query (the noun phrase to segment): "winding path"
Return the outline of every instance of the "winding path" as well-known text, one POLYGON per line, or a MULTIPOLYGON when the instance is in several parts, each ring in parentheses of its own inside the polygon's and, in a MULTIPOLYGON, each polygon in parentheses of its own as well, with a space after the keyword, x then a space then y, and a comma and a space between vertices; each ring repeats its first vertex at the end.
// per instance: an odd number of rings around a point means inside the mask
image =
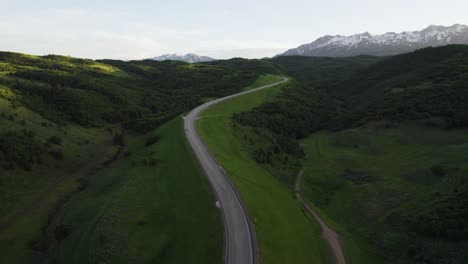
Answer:
POLYGON ((323 237, 329 245, 336 259, 338 264, 346 264, 346 263, 342 247, 339 238, 338 234, 326 224, 323 220, 305 201, 302 197, 300 193, 300 186, 304 170, 301 170, 297 176, 295 185, 295 189, 296 197, 307 211, 312 215, 319 224, 321 228, 323 237))
POLYGON ((187 139, 199 161, 216 194, 221 211, 224 224, 224 264, 253 264, 257 263, 257 246, 254 228, 248 215, 247 210, 236 188, 224 171, 220 165, 215 159, 197 133, 196 128, 196 121, 201 113, 209 107, 215 104, 240 96, 279 85, 288 81, 287 77, 279 82, 236 94, 217 99, 206 103, 195 108, 188 115, 184 117, 184 124, 185 134, 187 139))

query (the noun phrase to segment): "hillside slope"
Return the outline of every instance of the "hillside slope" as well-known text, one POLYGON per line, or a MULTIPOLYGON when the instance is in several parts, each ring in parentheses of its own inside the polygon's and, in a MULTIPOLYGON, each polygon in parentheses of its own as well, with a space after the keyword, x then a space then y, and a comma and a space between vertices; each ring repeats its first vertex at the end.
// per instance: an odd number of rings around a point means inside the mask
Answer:
POLYGON ((250 157, 284 183, 291 187, 295 176, 301 168, 305 168, 304 180, 302 188, 308 201, 344 239, 345 255, 350 263, 466 263, 467 228, 467 206, 462 206, 468 196, 468 170, 466 166, 468 134, 468 46, 454 45, 444 47, 423 49, 412 53, 380 59, 362 66, 362 57, 349 58, 307 59, 296 57, 275 58, 274 61, 299 80, 273 100, 246 112, 234 115, 233 124, 245 144, 250 146, 250 157), (329 66, 329 74, 338 73, 338 82, 323 70, 312 66, 325 61, 329 66))
MULTIPOLYGON (((15 53, 0 52, 0 213, 0 225, 1 261, 11 263, 34 263, 40 260, 53 258, 59 243, 80 227, 61 225, 60 219, 66 211, 67 203, 76 195, 83 192, 100 180, 101 175, 106 175, 113 180, 131 177, 130 173, 123 176, 115 171, 108 174, 102 172, 113 168, 119 161, 132 155, 132 149, 143 140, 146 134, 176 116, 194 107, 207 98, 222 96, 237 92, 255 82, 261 73, 252 68, 248 71, 227 66, 189 64, 182 62, 133 61, 129 62, 109 60, 97 61, 52 55, 42 57, 15 53)), ((145 166, 154 166, 169 178, 178 173, 173 170, 165 171, 164 165, 154 158, 142 158, 145 166)), ((106 197, 111 194, 116 186, 110 184, 100 193, 106 197)), ((155 138, 146 144, 155 144, 159 140, 155 138)), ((162 255, 171 250, 162 248, 162 255)), ((179 243, 166 242, 169 247, 179 243)), ((207 258, 201 256, 200 260, 203 264, 207 258)), ((84 215, 80 215, 77 222, 83 220, 84 215)), ((202 196, 192 199, 196 203, 202 196)), ((161 192, 157 199, 167 194, 161 192)), ((186 177, 198 176, 190 173, 186 177)), ((219 252, 210 256, 215 258, 219 252)))
MULTIPOLYGON (((468 46, 458 45, 453 45, 444 47, 423 49, 412 53, 400 55, 385 59, 377 63, 335 86, 329 89, 330 94, 343 100, 350 111, 346 116, 349 125, 370 121, 387 120, 399 121, 406 120, 440 119, 440 125, 450 127, 463 127, 468 125, 468 76, 467 72, 468 62, 468 46)), ((344 118, 339 121, 344 123, 344 118)))

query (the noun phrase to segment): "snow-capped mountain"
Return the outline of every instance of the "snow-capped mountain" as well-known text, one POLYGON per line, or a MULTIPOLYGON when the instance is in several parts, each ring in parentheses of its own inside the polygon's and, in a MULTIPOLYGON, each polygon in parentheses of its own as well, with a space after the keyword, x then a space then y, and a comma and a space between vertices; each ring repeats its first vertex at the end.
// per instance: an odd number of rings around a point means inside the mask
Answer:
POLYGON ((190 63, 196 63, 201 62, 214 61, 215 59, 205 56, 201 56, 194 54, 190 53, 185 55, 181 54, 165 54, 151 59, 161 61, 171 60, 182 61, 190 63))
POLYGON ((309 44, 302 45, 297 48, 289 50, 279 56, 299 55, 306 56, 320 56, 339 57, 361 55, 371 55, 382 56, 399 54, 413 51, 417 49, 432 46, 441 46, 451 44, 468 44, 468 26, 458 24, 448 27, 432 25, 420 31, 414 31, 398 33, 391 32, 380 35, 372 35, 367 32, 350 36, 343 36, 339 35, 333 36, 324 36, 309 44))

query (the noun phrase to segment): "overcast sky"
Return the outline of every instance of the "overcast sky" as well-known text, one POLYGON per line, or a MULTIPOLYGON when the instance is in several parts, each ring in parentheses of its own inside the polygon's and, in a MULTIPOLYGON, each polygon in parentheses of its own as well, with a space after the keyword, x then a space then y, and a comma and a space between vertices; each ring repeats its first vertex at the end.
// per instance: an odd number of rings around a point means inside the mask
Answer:
POLYGON ((302 44, 311 42, 323 35, 346 35, 365 32, 379 34, 391 31, 396 32, 422 29, 431 24, 441 25, 468 24, 468 0, 462 0, 282 0, 236 0, 232 1, 216 0, 167 0, 163 1, 137 0, 130 1, 112 0, 39 0, 0 0, 1 11, 0 22, 0 50, 20 52, 39 55, 46 54, 57 54, 91 58, 138 59, 152 57, 166 53, 185 53, 192 52, 217 58, 228 58, 238 56, 249 58, 271 56, 302 44))

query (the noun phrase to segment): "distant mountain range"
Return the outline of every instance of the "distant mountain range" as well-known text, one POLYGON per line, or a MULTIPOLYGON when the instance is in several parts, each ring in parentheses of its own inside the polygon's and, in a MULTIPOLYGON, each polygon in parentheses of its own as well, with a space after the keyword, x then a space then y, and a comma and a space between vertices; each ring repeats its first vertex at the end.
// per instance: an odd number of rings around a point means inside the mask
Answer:
POLYGON ((320 38, 309 44, 305 44, 293 49, 291 49, 277 56, 291 56, 295 55, 306 56, 316 56, 339 57, 362 55, 369 55, 382 56, 393 55, 410 52, 422 48, 432 46, 441 46, 451 44, 468 44, 468 26, 457 24, 449 27, 432 25, 420 31, 413 31, 398 33, 391 32, 380 35, 372 35, 367 32, 350 36, 344 36, 338 35, 332 36, 328 35, 320 38))
POLYGON ((210 61, 214 61, 215 59, 205 56, 201 56, 191 53, 183 55, 184 54, 166 54, 156 57, 152 58, 153 60, 162 61, 171 60, 182 61, 190 63, 206 62, 210 61))

